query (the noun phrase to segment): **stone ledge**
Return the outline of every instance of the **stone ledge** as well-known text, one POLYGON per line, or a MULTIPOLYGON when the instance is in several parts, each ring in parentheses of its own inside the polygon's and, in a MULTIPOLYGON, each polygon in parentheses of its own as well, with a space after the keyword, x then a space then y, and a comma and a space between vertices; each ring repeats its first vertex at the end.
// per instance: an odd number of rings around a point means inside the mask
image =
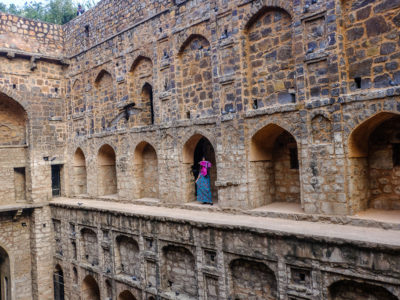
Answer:
POLYGON ((251 110, 246 112, 245 114, 245 118, 252 118, 257 116, 266 115, 270 115, 278 113, 286 112, 290 112, 299 110, 298 106, 300 105, 296 103, 292 103, 294 104, 281 105, 277 105, 272 107, 262 108, 255 110, 251 110))
MULTIPOLYGON (((212 227, 231 230, 236 229, 241 230, 274 236, 279 236, 294 237, 301 240, 305 239, 338 244, 355 244, 361 247, 373 247, 379 249, 393 249, 400 250, 400 228, 394 230, 379 228, 373 228, 372 226, 359 226, 357 223, 351 224, 351 217, 338 217, 337 220, 347 221, 347 224, 335 223, 330 223, 332 216, 326 216, 323 222, 323 216, 309 216, 305 214, 296 214, 297 217, 293 219, 286 219, 256 216, 241 213, 241 218, 238 217, 239 213, 235 214, 229 214, 225 212, 205 211, 197 210, 197 213, 191 214, 189 209, 171 209, 171 208, 117 203, 92 200, 84 201, 83 206, 76 203, 84 200, 61 198, 50 203, 51 207, 82 210, 106 213, 117 215, 131 216, 138 217, 148 220, 153 220, 163 222, 172 222, 192 225, 200 228, 207 227, 212 227), (315 221, 306 220, 306 217, 314 217, 315 221)), ((369 225, 373 224, 373 222, 368 221, 369 225)))

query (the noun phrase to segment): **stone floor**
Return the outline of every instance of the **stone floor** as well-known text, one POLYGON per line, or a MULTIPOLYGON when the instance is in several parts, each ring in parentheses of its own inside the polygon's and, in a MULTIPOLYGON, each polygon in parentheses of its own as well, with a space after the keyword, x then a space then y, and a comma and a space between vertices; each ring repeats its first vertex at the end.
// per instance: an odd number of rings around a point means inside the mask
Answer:
MULTIPOLYGON (((400 230, 387 229, 376 227, 359 226, 317 222, 259 216, 231 214, 215 211, 194 210, 178 208, 170 208, 155 206, 128 204, 95 200, 81 199, 57 198, 51 202, 51 205, 86 208, 90 210, 100 210, 120 212, 127 214, 149 216, 160 218, 167 218, 173 220, 184 220, 190 222, 205 223, 209 223, 215 226, 221 225, 226 226, 239 226, 246 227, 265 232, 279 232, 299 236, 313 236, 329 240, 357 241, 362 244, 367 244, 370 246, 387 245, 393 247, 400 247, 400 230)), ((388 218, 382 213, 370 211, 358 216, 362 221, 371 216, 382 219, 388 218)), ((387 214, 397 221, 395 214, 387 214)))

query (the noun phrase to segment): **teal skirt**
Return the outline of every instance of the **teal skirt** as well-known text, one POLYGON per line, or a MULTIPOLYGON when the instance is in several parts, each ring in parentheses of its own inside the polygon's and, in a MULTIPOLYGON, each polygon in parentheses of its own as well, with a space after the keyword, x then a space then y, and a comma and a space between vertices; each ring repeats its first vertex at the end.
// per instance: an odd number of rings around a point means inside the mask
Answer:
POLYGON ((207 176, 203 176, 201 174, 197 182, 197 201, 204 203, 212 203, 212 195, 211 191, 210 178, 207 174, 207 176))

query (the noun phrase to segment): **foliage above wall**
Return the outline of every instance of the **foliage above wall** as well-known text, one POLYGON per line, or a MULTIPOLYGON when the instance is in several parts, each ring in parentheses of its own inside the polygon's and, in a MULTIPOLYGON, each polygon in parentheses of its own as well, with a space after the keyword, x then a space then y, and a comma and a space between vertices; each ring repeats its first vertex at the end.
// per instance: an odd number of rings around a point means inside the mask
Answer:
MULTIPOLYGON (((0 11, 7 13, 16 15, 27 18, 58 24, 64 24, 68 22, 77 16, 78 4, 71 0, 51 0, 46 3, 39 1, 31 1, 27 2, 21 7, 14 4, 7 5, 1 2, 0 3, 0 11)), ((99 0, 82 0, 80 3, 85 10, 89 9, 95 5, 99 0)))

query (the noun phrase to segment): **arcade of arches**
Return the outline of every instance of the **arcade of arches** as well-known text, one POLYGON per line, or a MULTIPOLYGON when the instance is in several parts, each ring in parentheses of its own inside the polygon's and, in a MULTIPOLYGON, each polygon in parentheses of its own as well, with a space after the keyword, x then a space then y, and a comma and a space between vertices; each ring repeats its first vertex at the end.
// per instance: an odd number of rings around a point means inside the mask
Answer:
POLYGON ((400 0, 126 0, 122 1, 100 0, 96 6, 63 26, 0 13, 0 300, 300 300, 400 300, 400 0), (198 190, 195 184, 203 157, 212 164, 209 170, 212 205, 201 205, 197 200, 198 190))

